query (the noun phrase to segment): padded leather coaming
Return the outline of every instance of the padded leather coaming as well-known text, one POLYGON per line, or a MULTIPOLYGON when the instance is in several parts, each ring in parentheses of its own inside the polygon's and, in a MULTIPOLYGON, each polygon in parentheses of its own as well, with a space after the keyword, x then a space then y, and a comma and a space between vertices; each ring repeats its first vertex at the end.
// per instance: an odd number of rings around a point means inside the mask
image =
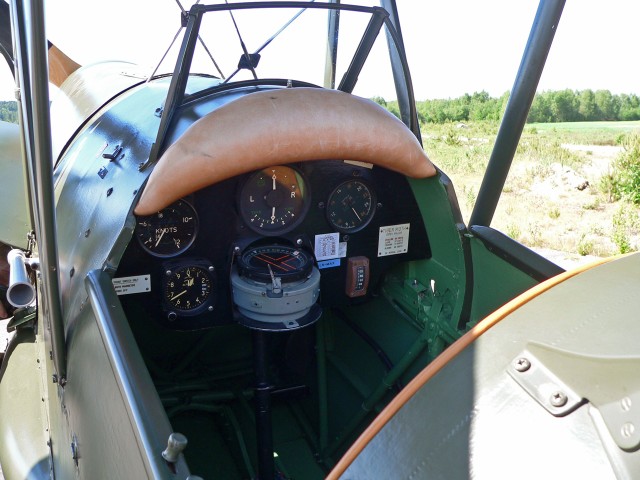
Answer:
POLYGON ((347 159, 375 164, 414 178, 424 178, 436 175, 436 170, 412 132, 396 117, 372 101, 339 91, 310 88, 290 88, 255 93, 244 96, 210 113, 191 125, 179 139, 165 151, 152 172, 134 213, 141 215, 152 214, 188 194, 231 177, 270 166, 311 160, 330 159, 347 159))

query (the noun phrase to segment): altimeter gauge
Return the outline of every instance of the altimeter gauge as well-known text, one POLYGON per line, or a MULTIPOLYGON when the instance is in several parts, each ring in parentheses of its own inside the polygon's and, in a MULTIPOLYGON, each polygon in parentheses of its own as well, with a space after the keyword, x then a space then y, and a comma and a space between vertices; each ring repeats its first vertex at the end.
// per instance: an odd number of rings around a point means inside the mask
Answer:
POLYGON ((198 218, 195 209, 185 200, 179 200, 169 206, 152 215, 137 217, 136 236, 142 248, 152 255, 159 257, 173 257, 187 250, 194 243, 198 229, 198 218))
POLYGON ((182 264, 166 264, 165 277, 163 281, 163 304, 168 313, 169 320, 173 320, 180 316, 189 316, 196 315, 205 311, 213 311, 216 297, 216 284, 215 269, 208 261, 194 259, 182 264))
POLYGON ((330 195, 327 202, 326 212, 329 223, 338 231, 345 233, 351 233, 359 231, 368 225, 375 213, 376 200, 373 191, 363 182, 359 180, 349 180, 337 186, 330 195))

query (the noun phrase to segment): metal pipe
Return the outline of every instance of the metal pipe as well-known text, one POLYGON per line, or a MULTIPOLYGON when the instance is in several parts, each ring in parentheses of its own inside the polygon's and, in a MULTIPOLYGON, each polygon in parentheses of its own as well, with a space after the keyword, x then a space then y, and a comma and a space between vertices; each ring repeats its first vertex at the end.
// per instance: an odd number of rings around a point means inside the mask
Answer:
POLYGON ((24 151, 29 161, 30 184, 38 250, 41 266, 42 304, 39 308, 40 315, 47 315, 51 330, 54 367, 62 386, 66 375, 66 359, 58 264, 55 209, 48 84, 47 43, 45 34, 43 1, 39 0, 28 0, 21 2, 13 0, 12 5, 12 16, 16 47, 16 61, 20 86, 20 100, 23 116, 23 129, 24 151))
POLYGON ((328 403, 328 388, 327 381, 325 331, 325 325, 326 319, 322 319, 317 323, 316 336, 317 367, 318 387, 318 405, 319 427, 319 435, 320 451, 324 451, 328 444, 328 420, 329 416, 328 403))
POLYGON ((493 217, 530 109, 562 12, 566 0, 541 0, 531 30, 529 37, 496 140, 477 198, 469 223, 471 225, 489 226, 493 217))
POLYGON ((9 303, 16 308, 25 307, 29 305, 35 300, 36 294, 35 289, 31 283, 26 270, 26 260, 23 252, 18 249, 12 249, 7 256, 7 260, 10 267, 10 274, 9 285, 6 293, 6 297, 9 303))
POLYGON ((323 452, 323 456, 330 455, 334 453, 340 446, 352 433, 377 404, 405 372, 428 345, 429 335, 430 337, 429 329, 424 328, 420 335, 409 348, 407 352, 394 367, 392 370, 387 373, 377 387, 366 399, 362 404, 361 408, 351 419, 349 423, 329 447, 327 451, 323 452))
POLYGON ((273 439, 270 398, 272 386, 270 385, 268 377, 268 360, 267 333, 259 330, 252 330, 252 335, 254 352, 254 363, 256 371, 255 404, 255 416, 257 435, 258 469, 260 480, 273 480, 275 473, 273 439))
MULTIPOLYGON (((340 10, 330 10, 328 14, 327 56, 326 57, 325 66, 324 87, 326 88, 335 89, 335 82, 338 48, 339 31, 340 15, 340 10)), ((330 3, 340 3, 340 0, 330 0, 330 3)))

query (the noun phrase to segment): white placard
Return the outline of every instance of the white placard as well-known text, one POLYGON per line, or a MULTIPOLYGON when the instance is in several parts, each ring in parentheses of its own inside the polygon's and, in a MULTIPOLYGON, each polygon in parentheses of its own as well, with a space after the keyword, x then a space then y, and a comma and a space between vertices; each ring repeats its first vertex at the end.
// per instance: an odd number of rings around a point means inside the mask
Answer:
POLYGON ((346 257, 347 253, 347 242, 340 242, 339 245, 339 257, 342 258, 346 257))
POLYGON ((138 293, 150 292, 151 290, 150 275, 146 275, 125 277, 113 278, 112 281, 117 295, 124 295, 138 293))
POLYGON ((339 257, 339 233, 332 233, 315 235, 315 239, 314 250, 317 262, 318 261, 337 258, 339 257))
POLYGON ((407 253, 408 249, 410 223, 397 225, 380 227, 379 234, 378 253, 378 257, 407 253))

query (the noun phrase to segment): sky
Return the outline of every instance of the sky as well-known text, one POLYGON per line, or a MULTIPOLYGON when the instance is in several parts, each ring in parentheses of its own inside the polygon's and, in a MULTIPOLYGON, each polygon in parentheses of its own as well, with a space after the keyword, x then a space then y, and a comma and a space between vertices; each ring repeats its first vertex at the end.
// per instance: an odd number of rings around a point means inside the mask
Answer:
MULTIPOLYGON (((494 96, 499 96, 511 89, 538 5, 537 0, 396 0, 417 100, 453 97, 484 90, 494 96)), ((568 0, 554 40, 538 90, 583 89, 607 89, 615 93, 640 93, 640 64, 637 60, 638 43, 637 24, 640 14, 640 3, 636 0, 568 0)), ((104 10, 89 9, 86 0, 45 0, 48 38, 81 64, 102 60, 123 59, 145 64, 150 58, 157 59, 175 33, 177 6, 175 0, 111 0, 100 4, 104 10), (153 21, 141 22, 146 8, 151 8, 153 21), (163 42, 153 41, 160 31, 168 40, 163 42)), ((13 84, 7 67, 3 63, 0 67, 0 100, 14 99, 13 84)))

